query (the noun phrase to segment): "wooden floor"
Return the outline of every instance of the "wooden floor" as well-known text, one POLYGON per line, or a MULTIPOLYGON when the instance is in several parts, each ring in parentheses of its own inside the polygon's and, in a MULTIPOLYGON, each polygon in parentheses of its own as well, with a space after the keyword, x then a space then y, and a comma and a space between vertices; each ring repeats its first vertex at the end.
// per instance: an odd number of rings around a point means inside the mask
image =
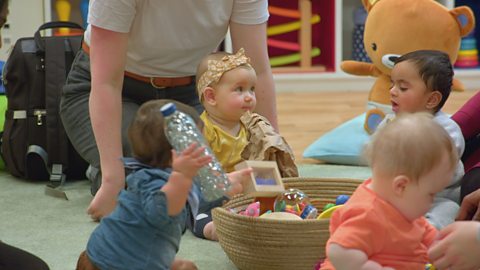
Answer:
MULTIPOLYGON (((302 158, 303 152, 308 146, 323 134, 331 130, 346 121, 359 115, 365 111, 366 103, 368 92, 321 92, 289 93, 285 92, 277 93, 277 106, 279 126, 281 134, 293 149, 297 163, 311 163, 314 161, 302 158)), ((453 113, 461 107, 477 91, 468 91, 464 92, 453 92, 444 107, 443 111, 447 113, 453 113)))

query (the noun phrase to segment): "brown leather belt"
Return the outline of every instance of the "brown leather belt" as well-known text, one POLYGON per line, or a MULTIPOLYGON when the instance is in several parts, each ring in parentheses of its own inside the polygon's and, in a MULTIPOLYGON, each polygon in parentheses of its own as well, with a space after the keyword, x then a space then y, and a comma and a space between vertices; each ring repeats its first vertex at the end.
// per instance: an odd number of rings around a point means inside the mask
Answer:
MULTIPOLYGON (((154 87, 159 89, 171 87, 184 86, 191 84, 194 80, 194 76, 180 77, 147 77, 126 71, 124 73, 127 77, 143 82, 150 83, 154 87)), ((88 54, 90 53, 89 46, 84 42, 82 42, 82 49, 88 54)))

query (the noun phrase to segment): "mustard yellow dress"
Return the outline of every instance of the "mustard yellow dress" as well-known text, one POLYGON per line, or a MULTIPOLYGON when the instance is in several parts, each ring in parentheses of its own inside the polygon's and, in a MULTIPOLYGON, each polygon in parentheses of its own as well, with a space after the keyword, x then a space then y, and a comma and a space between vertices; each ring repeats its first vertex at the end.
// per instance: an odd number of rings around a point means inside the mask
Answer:
POLYGON ((247 138, 247 131, 243 123, 236 137, 229 134, 220 127, 214 124, 207 116, 206 110, 200 116, 204 124, 203 134, 210 147, 223 168, 227 173, 235 170, 233 166, 242 161, 241 154, 243 150, 248 143, 247 138))

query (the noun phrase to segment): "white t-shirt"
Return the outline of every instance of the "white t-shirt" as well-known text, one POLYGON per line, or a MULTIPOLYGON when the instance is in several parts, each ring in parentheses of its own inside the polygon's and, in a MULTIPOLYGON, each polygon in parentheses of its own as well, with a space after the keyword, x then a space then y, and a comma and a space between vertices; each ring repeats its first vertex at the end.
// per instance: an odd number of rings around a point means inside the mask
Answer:
MULTIPOLYGON (((268 0, 90 0, 89 8, 88 23, 104 29, 125 33, 129 33, 129 37, 127 53, 126 70, 140 75, 147 76, 176 77, 193 75, 200 60, 206 55, 214 51, 226 35, 230 21, 241 24, 258 24, 265 23, 268 19, 268 0)), ((84 34, 86 43, 90 45, 90 25, 84 34)))
MULTIPOLYGON (((450 116, 440 111, 434 115, 434 120, 445 129, 450 136, 457 150, 458 156, 461 157, 465 149, 465 141, 463 135, 459 126, 450 116)), ((453 179, 451 185, 460 185, 460 181, 464 174, 464 168, 463 163, 460 159, 455 171, 453 179)))

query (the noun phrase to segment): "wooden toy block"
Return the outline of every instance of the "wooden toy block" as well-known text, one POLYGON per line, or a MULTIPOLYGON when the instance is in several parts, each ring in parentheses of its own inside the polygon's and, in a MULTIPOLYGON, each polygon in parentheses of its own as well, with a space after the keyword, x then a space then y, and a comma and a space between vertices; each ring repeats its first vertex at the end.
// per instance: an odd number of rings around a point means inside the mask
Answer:
POLYGON ((248 194, 257 197, 272 197, 277 195, 285 191, 281 176, 278 169, 276 162, 272 161, 250 161, 245 161, 235 165, 235 169, 238 170, 250 167, 254 170, 251 174, 251 179, 244 186, 244 194, 248 194))

